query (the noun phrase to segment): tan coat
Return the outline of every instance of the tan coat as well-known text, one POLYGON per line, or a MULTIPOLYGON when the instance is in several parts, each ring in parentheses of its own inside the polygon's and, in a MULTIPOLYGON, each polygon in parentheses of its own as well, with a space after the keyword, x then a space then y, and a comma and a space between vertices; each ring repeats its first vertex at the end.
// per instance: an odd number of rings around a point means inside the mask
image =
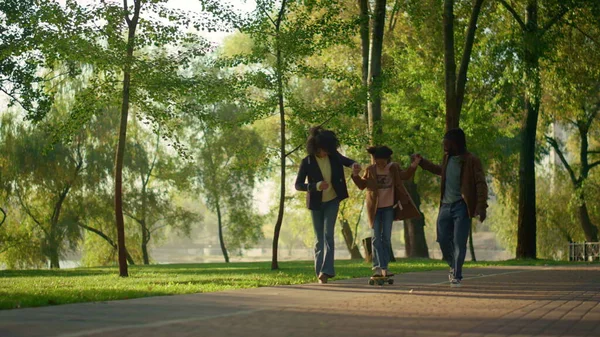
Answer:
MULTIPOLYGON (((487 202, 488 194, 488 189, 481 161, 474 155, 468 152, 461 156, 461 194, 467 206, 469 216, 472 218, 479 214, 485 213, 488 206, 487 202)), ((437 165, 425 159, 422 160, 420 164, 422 168, 442 177, 441 183, 440 206, 445 190, 446 175, 445 173, 448 162, 448 157, 446 154, 441 165, 437 165)))
MULTIPOLYGON (((400 202, 402 209, 396 206, 394 220, 403 220, 412 218, 416 218, 421 216, 405 187, 402 181, 411 179, 417 169, 410 167, 406 170, 402 170, 397 163, 393 163, 390 167, 390 173, 392 176, 394 188, 394 206, 400 202)), ((373 228, 375 216, 377 210, 378 192, 376 168, 374 164, 367 167, 363 177, 357 176, 352 176, 352 179, 359 189, 364 190, 366 187, 366 205, 370 228, 373 228)))

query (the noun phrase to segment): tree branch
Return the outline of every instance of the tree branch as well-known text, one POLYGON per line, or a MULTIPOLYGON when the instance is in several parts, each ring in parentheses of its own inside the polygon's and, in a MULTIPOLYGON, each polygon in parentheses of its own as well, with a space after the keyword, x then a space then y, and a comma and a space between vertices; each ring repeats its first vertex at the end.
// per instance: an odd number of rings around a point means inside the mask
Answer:
POLYGON ((123 2, 123 7, 125 12, 124 15, 126 21, 128 25, 129 26, 130 26, 132 22, 129 16, 128 9, 128 2, 129 1, 125 0, 123 2))
POLYGON ((279 31, 280 27, 282 21, 284 16, 285 10, 287 4, 287 0, 283 0, 281 6, 280 10, 278 14, 277 22, 275 24, 276 30, 279 31))
POLYGON ((580 32, 583 35, 589 39, 595 44, 598 46, 600 46, 600 41, 595 38, 583 30, 573 23, 571 22, 566 22, 566 24, 580 32))
POLYGON ((545 34, 552 26, 561 20, 564 16, 571 9, 567 7, 564 7, 564 8, 547 22, 543 27, 541 31, 541 35, 545 34))
POLYGON ((7 215, 5 211, 2 207, 0 207, 0 211, 2 214, 2 220, 0 222, 0 227, 2 226, 6 219, 7 215))
POLYGON ((477 26, 479 16, 484 0, 476 0, 472 10, 464 48, 460 66, 456 86, 457 107, 457 111, 460 112, 462 107, 467 79, 468 67, 470 62, 477 26))
POLYGON ((557 142, 554 138, 545 136, 547 137, 545 137, 548 143, 553 147, 560 159, 565 168, 568 172, 573 184, 577 186, 577 179, 574 173, 574 172, 566 159, 557 142))
POLYGON ((600 161, 597 161, 593 163, 588 166, 588 171, 599 165, 600 165, 600 161))
POLYGON ((506 10, 510 12, 521 28, 522 30, 526 30, 526 26, 523 20, 518 14, 512 6, 508 4, 505 0, 498 0, 505 8, 506 10))
POLYGON ((277 25, 275 21, 274 21, 270 15, 262 6, 258 5, 257 6, 269 20, 276 28, 277 25))

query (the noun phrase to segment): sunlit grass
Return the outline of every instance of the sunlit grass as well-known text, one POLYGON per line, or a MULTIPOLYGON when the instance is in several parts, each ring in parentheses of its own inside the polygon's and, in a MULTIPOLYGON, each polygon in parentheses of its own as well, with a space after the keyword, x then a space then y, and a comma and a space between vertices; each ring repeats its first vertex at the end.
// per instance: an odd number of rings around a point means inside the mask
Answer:
MULTIPOLYGON (((119 278, 117 267, 81 268, 62 270, 10 270, 0 271, 0 309, 8 309, 84 302, 116 300, 155 296, 196 293, 269 286, 300 284, 316 282, 311 261, 280 262, 280 270, 272 271, 269 262, 240 263, 182 264, 135 266, 129 268, 130 278, 119 278)), ((391 264, 390 269, 396 273, 434 270, 448 268, 441 261, 421 259, 401 259, 391 264)), ((336 264, 337 279, 345 279, 370 276, 370 265, 361 261, 339 260, 336 264)), ((480 266, 553 265, 561 262, 539 260, 527 261, 514 261, 468 263, 467 267, 480 266)))

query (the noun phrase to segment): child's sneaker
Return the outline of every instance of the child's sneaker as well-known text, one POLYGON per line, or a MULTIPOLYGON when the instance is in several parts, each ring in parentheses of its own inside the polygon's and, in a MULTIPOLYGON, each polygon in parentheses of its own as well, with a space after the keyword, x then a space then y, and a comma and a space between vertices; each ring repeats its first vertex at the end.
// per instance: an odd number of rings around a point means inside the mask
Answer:
POLYGON ((455 278, 451 280, 451 287, 461 287, 461 280, 455 278))
POLYGON ((324 284, 328 283, 328 277, 329 279, 328 275, 324 274, 325 273, 320 273, 319 277, 318 278, 318 283, 320 284, 324 284))
POLYGON ((395 275, 392 273, 387 269, 382 269, 382 275, 385 277, 391 277, 395 275))
POLYGON ((382 269, 378 267, 374 267, 373 270, 372 278, 373 277, 380 277, 384 274, 382 274, 382 269))

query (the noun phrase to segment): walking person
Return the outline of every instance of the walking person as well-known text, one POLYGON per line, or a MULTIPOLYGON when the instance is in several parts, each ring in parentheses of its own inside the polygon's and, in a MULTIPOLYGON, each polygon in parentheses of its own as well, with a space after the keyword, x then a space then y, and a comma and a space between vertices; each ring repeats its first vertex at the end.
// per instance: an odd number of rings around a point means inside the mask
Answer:
POLYGON ((373 230, 372 244, 373 260, 373 277, 383 276, 388 277, 394 275, 388 269, 391 250, 391 238, 392 224, 394 220, 402 220, 411 218, 420 217, 420 213, 414 204, 410 196, 404 187, 403 180, 411 179, 415 172, 421 158, 414 157, 411 165, 406 171, 400 168, 399 164, 391 161, 392 151, 387 145, 377 147, 371 147, 367 150, 371 155, 373 164, 367 167, 363 177, 359 176, 360 168, 353 169, 352 179, 360 190, 367 189, 366 196, 366 206, 370 228, 373 230))
POLYGON ((335 277, 334 260, 334 228, 337 217, 340 202, 348 197, 346 182, 343 166, 361 169, 355 161, 345 157, 338 152, 339 142, 334 132, 318 127, 313 127, 310 131, 306 146, 308 155, 302 160, 296 180, 295 185, 296 190, 307 192, 307 206, 311 213, 316 242, 314 250, 315 257, 315 272, 319 283, 327 283, 329 279, 335 277))
MULTIPOLYGON (((466 254, 466 247, 471 224, 471 219, 478 216, 482 223, 486 218, 487 210, 488 189, 481 161, 476 156, 467 151, 466 138, 463 130, 459 128, 448 131, 443 138, 444 157, 441 165, 437 165, 423 158, 420 164, 422 168, 442 177, 441 186, 440 205, 437 223, 437 240, 439 244, 444 258, 450 267, 449 278, 452 287, 461 287, 462 270, 466 254)), ((418 154, 413 157, 419 158, 418 154)))

